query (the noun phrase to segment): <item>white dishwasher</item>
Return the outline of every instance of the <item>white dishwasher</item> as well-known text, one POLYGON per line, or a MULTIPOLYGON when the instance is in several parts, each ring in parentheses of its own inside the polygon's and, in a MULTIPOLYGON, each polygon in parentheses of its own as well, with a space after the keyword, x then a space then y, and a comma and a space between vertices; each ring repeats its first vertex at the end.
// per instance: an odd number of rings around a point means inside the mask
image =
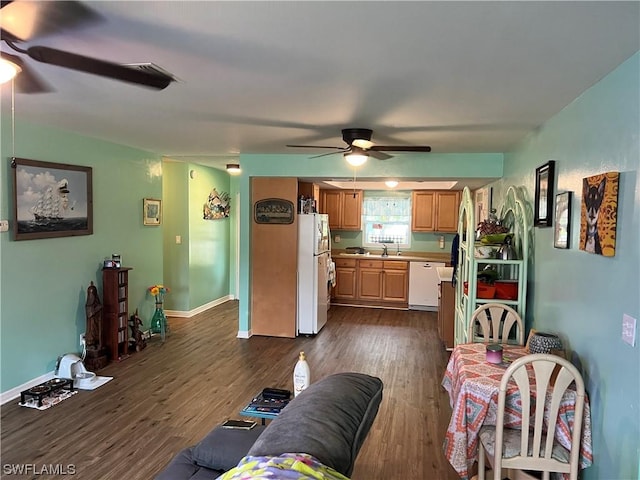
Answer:
POLYGON ((410 261, 409 284, 409 309, 434 311, 438 311, 438 292, 439 278, 437 272, 437 267, 444 267, 446 264, 442 262, 434 262, 410 261))

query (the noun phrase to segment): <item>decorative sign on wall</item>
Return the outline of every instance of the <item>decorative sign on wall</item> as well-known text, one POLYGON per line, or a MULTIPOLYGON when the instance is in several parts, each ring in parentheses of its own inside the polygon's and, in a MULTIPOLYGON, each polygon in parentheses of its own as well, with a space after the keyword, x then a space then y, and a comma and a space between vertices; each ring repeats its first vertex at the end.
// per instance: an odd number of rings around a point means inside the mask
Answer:
POLYGON ((258 201, 255 203, 254 212, 254 219, 256 223, 263 224, 289 224, 293 223, 294 215, 294 207, 293 202, 285 199, 270 198, 258 201))
POLYGON ((230 197, 228 193, 224 192, 220 193, 214 188, 209 195, 207 201, 203 207, 203 218, 206 220, 214 220, 229 217, 230 209, 230 197))
POLYGON ((615 256, 615 250, 619 172, 609 172, 589 177, 583 179, 583 184, 581 205, 580 238, 580 249, 590 253, 599 254, 605 256, 615 256))

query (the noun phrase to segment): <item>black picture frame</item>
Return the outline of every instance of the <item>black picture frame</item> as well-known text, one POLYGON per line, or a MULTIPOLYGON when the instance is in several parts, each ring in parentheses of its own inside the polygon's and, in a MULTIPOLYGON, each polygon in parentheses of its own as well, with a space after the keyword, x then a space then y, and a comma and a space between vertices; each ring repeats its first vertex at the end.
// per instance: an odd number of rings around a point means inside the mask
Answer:
POLYGON ((565 192, 556 194, 555 203, 554 232, 554 247, 560 249, 570 249, 572 198, 572 191, 565 192))
POLYGON ((534 225, 540 227, 548 227, 552 226, 554 205, 552 201, 554 197, 555 167, 555 161, 551 160, 536 169, 535 184, 534 225))
POLYGON ((89 235, 93 234, 92 168, 90 167, 19 158, 13 157, 10 162, 13 175, 13 240, 24 240, 89 235))

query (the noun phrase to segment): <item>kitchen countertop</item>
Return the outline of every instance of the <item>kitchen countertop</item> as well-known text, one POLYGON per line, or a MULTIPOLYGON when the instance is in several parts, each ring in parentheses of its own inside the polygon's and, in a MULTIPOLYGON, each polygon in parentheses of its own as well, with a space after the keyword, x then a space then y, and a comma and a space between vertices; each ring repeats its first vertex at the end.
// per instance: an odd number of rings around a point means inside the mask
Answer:
POLYGON ((453 267, 437 267, 436 270, 440 281, 443 282, 451 282, 452 280, 453 271, 453 267))
POLYGON ((366 253, 362 254, 350 253, 343 251, 332 250, 332 257, 351 258, 377 259, 403 261, 429 261, 450 263, 450 254, 442 252, 401 252, 401 255, 398 255, 394 252, 390 252, 388 256, 384 257, 379 253, 366 253))

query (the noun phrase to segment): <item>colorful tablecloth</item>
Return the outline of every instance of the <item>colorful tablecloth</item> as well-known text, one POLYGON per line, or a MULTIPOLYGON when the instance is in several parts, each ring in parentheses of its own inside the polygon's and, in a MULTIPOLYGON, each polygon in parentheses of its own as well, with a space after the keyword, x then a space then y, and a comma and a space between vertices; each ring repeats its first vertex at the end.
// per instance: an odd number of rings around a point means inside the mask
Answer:
MULTIPOLYGON (((451 355, 442 383, 449 394, 452 414, 443 447, 446 457, 462 479, 467 479, 471 468, 477 460, 478 452, 478 434, 482 424, 495 425, 500 381, 510 361, 526 355, 525 347, 504 345, 504 364, 491 364, 486 361, 486 345, 481 343, 456 345, 451 355)), ((571 435, 575 405, 575 395, 568 391, 563 397, 555 435, 559 442, 568 449, 571 445, 571 435)), ((588 467, 592 462, 591 428, 589 403, 586 398, 584 407, 583 428, 580 456, 580 468, 588 467)), ((521 425, 521 407, 515 384, 507 390, 505 427, 514 428, 521 425)))

